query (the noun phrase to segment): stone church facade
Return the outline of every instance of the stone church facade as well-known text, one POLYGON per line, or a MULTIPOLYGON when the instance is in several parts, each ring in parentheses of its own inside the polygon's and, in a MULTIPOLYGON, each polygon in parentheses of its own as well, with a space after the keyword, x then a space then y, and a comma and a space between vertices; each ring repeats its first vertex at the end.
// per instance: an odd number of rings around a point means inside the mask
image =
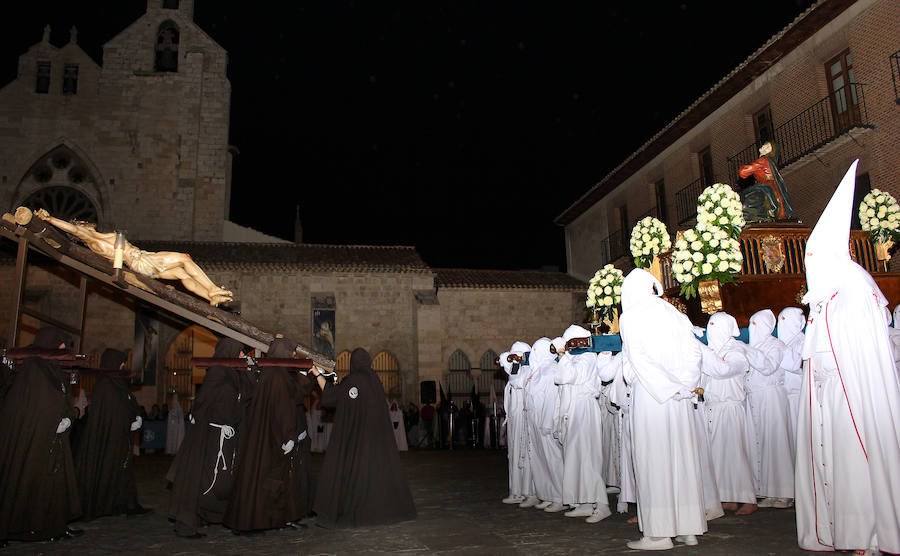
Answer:
MULTIPOLYGON (((5 212, 22 205, 46 208, 56 216, 96 221, 101 230, 125 229, 132 242, 146 250, 187 252, 217 282, 233 290, 242 317, 258 326, 312 346, 321 340, 322 322, 327 323, 332 353, 342 371, 351 351, 360 346, 372 354, 389 395, 403 402, 420 402, 421 382, 434 381, 455 395, 467 394, 474 385, 484 400, 492 384, 500 394, 503 381, 493 359, 517 340, 532 342, 542 336, 559 336, 568 325, 584 320, 585 283, 559 272, 434 269, 425 264, 413 247, 292 244, 239 226, 227 219, 231 181, 231 148, 228 144, 230 93, 226 51, 193 22, 193 0, 148 0, 146 13, 104 45, 102 64, 95 63, 78 45, 74 30, 67 45, 57 48, 45 37, 20 56, 17 78, 0 89, 0 204, 5 212)), ((172 315, 150 311, 155 326, 155 376, 136 394, 142 404, 162 403, 173 390, 189 400, 203 374, 183 363, 191 357, 209 355, 214 339, 172 315)), ((40 324, 32 315, 38 313, 62 324, 79 322, 79 274, 33 255, 27 272, 17 344, 26 345, 40 324)), ((106 347, 129 349, 134 347, 138 313, 146 312, 136 301, 108 286, 89 282, 81 351, 96 353, 106 347)), ((7 341, 16 303, 12 286, 0 288, 0 337, 7 341)), ((0 261, 0 281, 15 284, 14 245, 8 244, 0 261)))

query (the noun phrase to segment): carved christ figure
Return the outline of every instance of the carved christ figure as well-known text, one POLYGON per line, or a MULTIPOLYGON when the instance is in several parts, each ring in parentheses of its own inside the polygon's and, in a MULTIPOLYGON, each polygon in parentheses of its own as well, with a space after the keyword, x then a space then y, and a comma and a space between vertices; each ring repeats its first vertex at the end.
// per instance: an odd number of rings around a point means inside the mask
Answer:
MULTIPOLYGON (((123 261, 132 271, 155 279, 178 280, 190 291, 209 301, 214 306, 232 301, 232 292, 216 285, 196 263, 186 253, 170 252, 153 252, 143 251, 126 241, 124 246, 123 261)), ((45 209, 38 209, 34 214, 39 218, 76 237, 93 251, 112 261, 115 257, 116 233, 101 233, 96 231, 94 223, 81 221, 67 222, 51 216, 45 209)))

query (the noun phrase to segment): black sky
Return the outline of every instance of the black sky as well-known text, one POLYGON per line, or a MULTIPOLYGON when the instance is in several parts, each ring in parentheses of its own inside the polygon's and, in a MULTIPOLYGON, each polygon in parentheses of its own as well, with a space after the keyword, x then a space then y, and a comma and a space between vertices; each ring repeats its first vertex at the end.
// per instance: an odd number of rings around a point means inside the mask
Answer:
MULTIPOLYGON (((231 220, 292 240, 295 206, 299 204, 306 243, 414 245, 427 263, 435 267, 506 268, 566 267, 563 232, 552 220, 602 177, 813 2, 809 0, 568 2, 492 1, 354 1, 346 0, 246 2, 195 0, 195 22, 228 51, 232 96, 230 142, 241 151, 234 164, 231 220)), ((99 62, 102 45, 144 12, 146 0, 35 0, 14 5, 25 14, 2 17, 1 83, 14 79, 18 55, 40 40, 44 24, 52 25, 51 43, 66 44, 72 24, 78 26, 79 45, 99 62)))

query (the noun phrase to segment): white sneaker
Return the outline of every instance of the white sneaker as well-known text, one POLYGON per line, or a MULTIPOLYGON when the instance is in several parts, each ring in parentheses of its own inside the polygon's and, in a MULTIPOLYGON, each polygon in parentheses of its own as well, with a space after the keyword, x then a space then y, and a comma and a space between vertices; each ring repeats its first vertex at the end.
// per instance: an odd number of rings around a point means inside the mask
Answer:
POLYGON ((627 547, 634 550, 666 550, 674 547, 671 538, 665 537, 658 538, 648 537, 643 537, 639 540, 635 541, 631 541, 626 544, 627 547))
POLYGON ((770 497, 766 497, 758 502, 758 507, 760 508, 773 507, 778 499, 770 497))
POLYGON ((584 521, 587 523, 597 523, 601 521, 612 514, 608 505, 599 505, 599 503, 588 518, 584 521))
POLYGON ((688 546, 694 546, 698 544, 698 541, 695 535, 679 535, 675 537, 675 541, 682 543, 688 546))
POLYGON ((518 495, 510 495, 502 500, 502 504, 518 504, 522 503, 525 499, 525 497, 518 495))
POLYGON ((546 508, 552 504, 552 501, 548 500, 546 500, 535 506, 536 509, 542 510, 546 508))
POLYGON ((548 506, 542 510, 549 513, 554 513, 562 511, 566 507, 562 503, 558 502, 553 502, 548 506))
POLYGON ((530 496, 525 499, 519 505, 520 508, 528 508, 536 505, 541 501, 536 497, 530 496))
POLYGON ((772 507, 782 509, 791 507, 793 504, 793 500, 789 498, 776 498, 772 504, 772 507))
POLYGON ((590 516, 593 512, 593 504, 580 504, 573 509, 564 513, 565 517, 586 517, 590 516))
POLYGON ((605 491, 609 494, 619 494, 621 491, 619 487, 613 486, 608 486, 605 491))

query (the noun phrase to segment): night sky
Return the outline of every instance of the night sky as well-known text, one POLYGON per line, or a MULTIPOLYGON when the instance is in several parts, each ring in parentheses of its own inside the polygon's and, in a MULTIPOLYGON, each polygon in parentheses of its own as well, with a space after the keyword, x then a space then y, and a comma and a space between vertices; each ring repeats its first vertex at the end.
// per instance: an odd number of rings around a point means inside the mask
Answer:
MULTIPOLYGON (((230 142, 241 151, 234 163, 231 220, 269 234, 293 240, 295 206, 299 204, 305 243, 414 245, 429 266, 522 269, 550 266, 565 270, 564 232, 552 220, 624 159, 813 2, 806 0, 711 1, 543 2, 350 1, 346 0, 247 2, 195 0, 195 22, 229 52, 229 77, 232 89, 230 142)), ((79 46, 100 62, 101 45, 145 12, 146 0, 34 0, 14 6, 25 15, 1 18, 0 83, 14 79, 18 56, 41 39, 44 24, 52 25, 51 43, 66 44, 71 26, 77 25, 79 46)))

